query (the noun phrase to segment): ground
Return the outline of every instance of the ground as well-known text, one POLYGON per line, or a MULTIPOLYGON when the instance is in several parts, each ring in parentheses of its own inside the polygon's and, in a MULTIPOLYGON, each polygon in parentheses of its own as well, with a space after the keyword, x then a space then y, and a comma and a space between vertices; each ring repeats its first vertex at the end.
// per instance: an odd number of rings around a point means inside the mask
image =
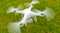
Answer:
MULTIPOLYGON (((28 23, 28 25, 27 26, 23 26, 21 29, 22 33, 60 33, 60 14, 59 16, 60 12, 60 0, 39 0, 40 3, 35 5, 34 4, 33 10, 34 8, 39 10, 43 10, 47 7, 51 8, 51 10, 52 8, 55 13, 55 17, 52 19, 48 21, 47 22, 46 17, 41 17, 37 16, 37 20, 39 20, 37 22, 33 21, 33 23, 28 23)), ((21 14, 19 14, 15 15, 15 12, 11 13, 10 14, 6 13, 8 8, 11 6, 15 7, 20 6, 21 6, 23 10, 24 9, 28 6, 23 3, 30 3, 32 1, 30 0, 0 0, 0 33, 8 33, 7 26, 8 23, 13 22, 17 22, 21 20, 22 19, 21 14)))

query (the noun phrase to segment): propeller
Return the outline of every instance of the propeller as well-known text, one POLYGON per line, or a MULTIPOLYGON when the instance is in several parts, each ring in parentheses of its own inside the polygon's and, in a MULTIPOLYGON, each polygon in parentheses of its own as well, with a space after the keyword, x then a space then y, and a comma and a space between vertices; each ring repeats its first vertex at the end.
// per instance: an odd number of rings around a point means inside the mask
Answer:
POLYGON ((19 23, 17 22, 13 22, 15 23, 9 23, 8 26, 8 32, 11 33, 21 33, 20 28, 21 28, 19 23))
POLYGON ((10 13, 15 11, 16 9, 15 8, 11 6, 7 11, 7 13, 10 13))
POLYGON ((32 3, 31 1, 30 5, 39 3, 40 2, 36 0, 32 0, 32 3))
POLYGON ((46 16, 47 20, 53 19, 55 15, 55 14, 52 9, 48 8, 46 8, 43 12, 44 15, 46 16))
POLYGON ((11 13, 15 11, 21 11, 21 10, 20 6, 16 8, 15 8, 11 6, 7 11, 7 13, 11 13))
POLYGON ((32 0, 32 2, 30 3, 24 3, 25 5, 29 7, 29 6, 39 3, 41 3, 37 0, 32 0))

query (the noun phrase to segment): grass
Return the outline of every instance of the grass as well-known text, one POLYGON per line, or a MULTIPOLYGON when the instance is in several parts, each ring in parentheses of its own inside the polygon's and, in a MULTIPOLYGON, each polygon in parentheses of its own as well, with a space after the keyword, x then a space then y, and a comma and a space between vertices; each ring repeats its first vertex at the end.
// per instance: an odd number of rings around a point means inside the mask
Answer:
MULTIPOLYGON (((38 16, 37 19, 38 21, 37 22, 33 21, 33 23, 29 23, 27 26, 23 26, 21 29, 22 33, 60 33, 60 14, 59 16, 60 12, 60 0, 38 0, 41 2, 38 4, 34 5, 33 9, 36 9, 43 10, 47 7, 51 8, 51 10, 52 8, 55 13, 55 15, 54 19, 48 21, 47 22, 46 17, 42 17, 42 18, 38 16)), ((7 9, 11 6, 17 7, 18 5, 22 6, 22 9, 26 8, 26 5, 23 4, 27 2, 28 3, 32 1, 30 0, 22 0, 24 1, 20 0, 0 0, 0 33, 8 33, 7 26, 7 24, 11 22, 15 22, 21 20, 21 14, 14 15, 16 14, 14 12, 9 14, 6 13, 7 9)))

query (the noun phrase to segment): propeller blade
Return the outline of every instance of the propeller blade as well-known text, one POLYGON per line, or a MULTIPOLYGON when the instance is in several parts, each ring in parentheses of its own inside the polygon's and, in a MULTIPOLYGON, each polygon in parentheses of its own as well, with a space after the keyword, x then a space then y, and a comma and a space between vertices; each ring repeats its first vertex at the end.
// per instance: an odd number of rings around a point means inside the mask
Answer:
POLYGON ((11 6, 7 11, 7 13, 10 13, 16 11, 21 11, 20 7, 15 8, 11 6))
POLYGON ((40 2, 36 0, 32 0, 32 3, 31 1, 30 5, 39 3, 40 2))
POLYGON ((17 23, 9 23, 8 25, 8 29, 9 33, 21 33, 20 28, 20 27, 19 23, 15 22, 17 23))
POLYGON ((15 8, 11 6, 7 11, 7 13, 10 13, 15 11, 16 9, 15 8))
POLYGON ((46 8, 43 12, 47 19, 48 20, 53 19, 55 15, 55 14, 52 9, 48 8, 46 8))

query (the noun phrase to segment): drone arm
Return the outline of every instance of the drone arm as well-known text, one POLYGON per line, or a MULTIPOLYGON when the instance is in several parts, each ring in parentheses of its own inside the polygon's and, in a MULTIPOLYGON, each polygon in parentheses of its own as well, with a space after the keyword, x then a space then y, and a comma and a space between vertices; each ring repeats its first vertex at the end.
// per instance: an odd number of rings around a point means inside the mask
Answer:
POLYGON ((24 11, 16 11, 16 13, 22 13, 23 15, 24 11))
POLYGON ((39 16, 43 17, 45 15, 41 12, 39 13, 33 12, 32 14, 35 16, 39 16))

